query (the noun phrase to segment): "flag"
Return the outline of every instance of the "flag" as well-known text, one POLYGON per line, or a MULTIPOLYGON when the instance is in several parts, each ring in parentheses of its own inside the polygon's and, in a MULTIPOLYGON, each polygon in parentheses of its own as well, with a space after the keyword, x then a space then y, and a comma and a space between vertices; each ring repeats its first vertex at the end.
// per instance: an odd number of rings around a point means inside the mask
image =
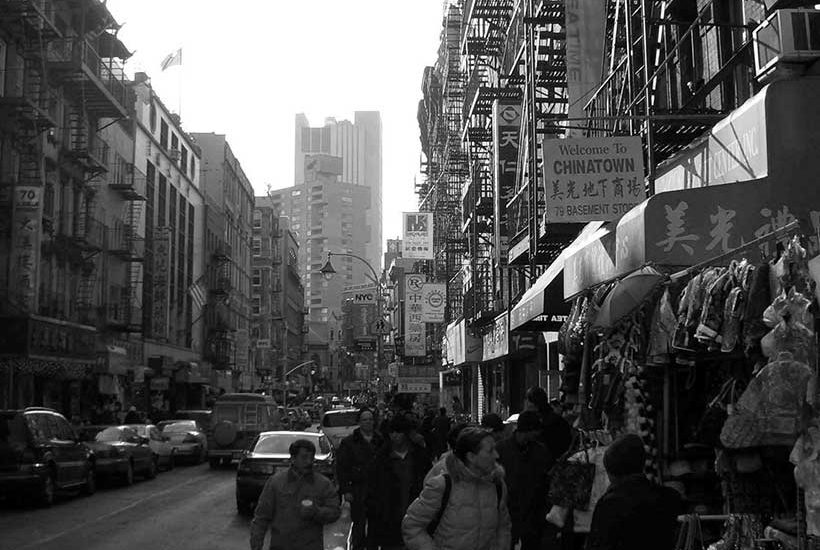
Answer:
POLYGON ((203 309, 207 301, 207 296, 206 291, 203 287, 200 282, 195 282, 189 286, 188 291, 194 302, 199 309, 203 309))
POLYGON ((161 63, 161 70, 163 71, 172 66, 182 64, 182 49, 178 48, 177 50, 167 55, 161 63))

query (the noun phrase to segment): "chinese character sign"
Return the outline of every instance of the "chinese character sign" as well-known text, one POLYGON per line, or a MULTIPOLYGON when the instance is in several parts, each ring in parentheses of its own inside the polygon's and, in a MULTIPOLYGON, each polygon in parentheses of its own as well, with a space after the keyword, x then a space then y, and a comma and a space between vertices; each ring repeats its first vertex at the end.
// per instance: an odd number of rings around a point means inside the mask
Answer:
POLYGON ((412 259, 434 259, 433 242, 433 214, 429 212, 403 212, 403 224, 402 257, 412 259))
POLYGON ((422 306, 422 315, 425 323, 444 323, 446 300, 446 284, 442 283, 424 283, 422 290, 423 295, 422 306))
POLYGON ((545 217, 546 223, 585 223, 591 221, 607 221, 616 220, 645 199, 642 150, 640 138, 633 136, 624 137, 548 140, 544 141, 544 190, 547 207, 545 217))
POLYGON ((494 135, 494 163, 495 167, 494 218, 497 257, 502 265, 507 264, 507 253, 509 234, 507 226, 507 204, 514 194, 515 188, 521 120, 521 102, 505 102, 496 100, 493 105, 494 135))
POLYGON ((423 317, 423 289, 425 281, 425 276, 420 274, 406 274, 405 280, 404 336, 405 334, 404 352, 405 356, 422 357, 426 355, 426 327, 423 317))
POLYGON ((10 286, 17 308, 25 312, 32 312, 36 307, 36 291, 38 283, 40 242, 41 236, 41 221, 42 215, 41 208, 42 188, 34 186, 18 186, 12 190, 14 200, 11 232, 12 238, 11 253, 9 258, 10 286))
POLYGON ((152 318, 153 336, 159 338, 167 338, 168 326, 169 272, 170 238, 170 227, 164 226, 155 228, 153 243, 153 274, 152 289, 153 295, 152 318))

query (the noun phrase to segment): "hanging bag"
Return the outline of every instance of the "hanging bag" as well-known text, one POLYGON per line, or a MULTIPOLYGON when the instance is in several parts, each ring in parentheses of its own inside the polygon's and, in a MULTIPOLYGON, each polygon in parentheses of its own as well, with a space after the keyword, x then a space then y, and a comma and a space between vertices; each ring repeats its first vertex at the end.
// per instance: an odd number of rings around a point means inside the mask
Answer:
MULTIPOLYGON (((585 462, 573 462, 568 460, 579 448, 575 445, 571 445, 569 450, 562 456, 550 472, 550 484, 548 496, 550 502, 555 506, 586 511, 589 505, 591 491, 595 476, 595 464, 590 462, 587 448, 583 447, 585 462)), ((576 436, 575 443, 579 440, 576 436)))

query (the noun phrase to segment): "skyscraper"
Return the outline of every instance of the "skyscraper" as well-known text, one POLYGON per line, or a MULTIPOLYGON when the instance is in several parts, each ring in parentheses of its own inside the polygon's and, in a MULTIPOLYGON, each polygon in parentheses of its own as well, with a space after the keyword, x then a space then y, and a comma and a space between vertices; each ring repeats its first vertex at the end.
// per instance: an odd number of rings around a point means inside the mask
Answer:
POLYGON ((365 211, 365 222, 368 236, 365 245, 365 258, 378 270, 382 257, 382 128, 380 111, 355 111, 354 121, 344 120, 338 121, 334 118, 327 118, 323 127, 311 127, 306 116, 301 113, 295 116, 295 186, 306 183, 305 159, 307 155, 323 154, 341 158, 340 182, 356 186, 368 187, 370 197, 369 206, 365 211))

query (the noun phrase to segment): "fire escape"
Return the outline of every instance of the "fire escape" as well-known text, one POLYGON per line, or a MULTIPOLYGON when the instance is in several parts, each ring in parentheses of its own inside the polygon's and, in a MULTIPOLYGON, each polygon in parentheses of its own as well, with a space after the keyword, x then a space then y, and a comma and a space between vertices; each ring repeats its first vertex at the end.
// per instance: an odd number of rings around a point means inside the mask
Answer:
POLYGON ((639 2, 623 0, 609 0, 605 62, 608 71, 603 82, 585 105, 588 136, 640 135, 643 140, 650 180, 648 192, 653 194, 652 177, 657 166, 689 144, 749 98, 753 94, 751 29, 745 22, 757 14, 746 14, 743 9, 732 9, 731 3, 714 0, 646 0, 639 2))
POLYGON ((514 8, 513 0, 472 0, 465 2, 463 17, 462 64, 466 70, 467 78, 462 117, 462 139, 466 150, 468 165, 468 176, 462 189, 463 232, 467 240, 468 252, 465 259, 463 314, 470 324, 484 325, 503 307, 502 301, 496 299, 496 273, 494 269, 494 173, 492 108, 495 100, 518 100, 522 97, 520 88, 504 85, 501 80, 503 53, 514 8))
POLYGON ((212 363, 215 369, 222 370, 230 370, 234 364, 236 339, 235 338, 236 327, 231 317, 230 303, 233 286, 231 278, 232 248, 229 244, 223 242, 213 251, 208 269, 209 288, 208 317, 208 328, 206 358, 212 363))
MULTIPOLYGON (((523 267, 531 282, 536 278, 542 266, 550 263, 576 234, 578 228, 567 224, 554 224, 546 226, 542 221, 545 205, 543 182, 541 147, 544 140, 562 138, 566 131, 566 122, 568 108, 565 40, 566 34, 564 0, 521 0, 517 4, 504 61, 504 81, 509 86, 518 87, 523 95, 522 124, 517 175, 514 195, 508 203, 509 234, 511 235, 509 257, 509 265, 523 267)), ((513 295, 519 295, 525 285, 513 278, 513 295)))

